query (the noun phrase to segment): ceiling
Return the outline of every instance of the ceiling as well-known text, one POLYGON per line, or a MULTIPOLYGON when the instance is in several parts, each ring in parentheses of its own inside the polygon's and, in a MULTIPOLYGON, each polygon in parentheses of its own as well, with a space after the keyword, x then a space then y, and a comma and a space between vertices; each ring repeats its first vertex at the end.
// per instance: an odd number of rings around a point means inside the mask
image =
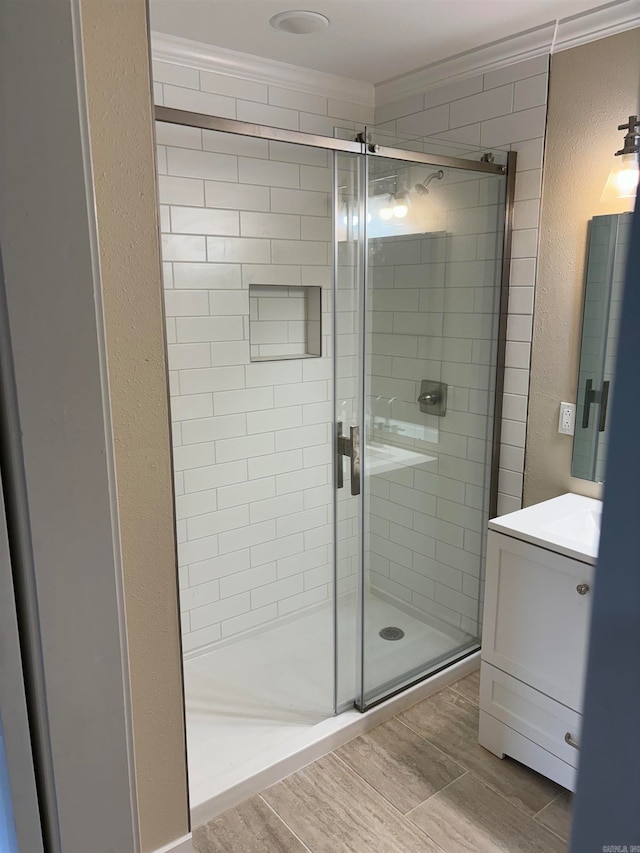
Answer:
POLYGON ((603 5, 603 0, 297 0, 150 0, 151 28, 156 31, 374 84, 382 82, 471 49, 603 5), (278 12, 300 8, 319 12, 330 18, 331 25, 321 32, 299 36, 277 31, 269 25, 269 19, 278 12))

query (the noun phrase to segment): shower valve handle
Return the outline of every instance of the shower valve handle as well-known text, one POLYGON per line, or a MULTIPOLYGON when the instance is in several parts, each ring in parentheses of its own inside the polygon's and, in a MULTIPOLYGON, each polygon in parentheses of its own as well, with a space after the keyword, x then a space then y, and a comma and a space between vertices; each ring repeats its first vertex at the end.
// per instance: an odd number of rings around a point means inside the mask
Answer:
POLYGON ((417 399, 420 411, 424 413, 441 417, 446 414, 447 392, 447 385, 439 380, 422 380, 419 395, 417 399))

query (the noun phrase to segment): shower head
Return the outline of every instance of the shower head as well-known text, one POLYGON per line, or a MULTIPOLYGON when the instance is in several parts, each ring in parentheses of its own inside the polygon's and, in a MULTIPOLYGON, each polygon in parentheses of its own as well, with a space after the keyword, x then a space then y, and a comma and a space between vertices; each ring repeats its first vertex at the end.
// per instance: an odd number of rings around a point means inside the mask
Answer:
POLYGON ((414 186, 415 191, 420 195, 426 195, 430 192, 428 188, 430 183, 434 180, 441 180, 444 176, 444 170, 439 170, 433 173, 426 177, 422 183, 419 183, 414 186))

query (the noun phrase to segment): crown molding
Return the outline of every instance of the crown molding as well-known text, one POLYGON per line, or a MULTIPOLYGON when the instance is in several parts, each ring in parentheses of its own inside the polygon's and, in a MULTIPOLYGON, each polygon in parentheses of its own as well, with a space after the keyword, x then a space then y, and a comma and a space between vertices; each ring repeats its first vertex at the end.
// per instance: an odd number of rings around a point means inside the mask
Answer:
POLYGON ((376 107, 412 96, 433 88, 499 69, 512 64, 549 53, 555 30, 555 24, 551 23, 487 45, 459 54, 429 65, 410 73, 376 85, 376 107))
POLYGON ((572 17, 549 22, 541 26, 445 59, 399 77, 374 85, 363 82, 157 32, 151 32, 152 59, 204 71, 368 106, 380 106, 422 93, 430 89, 489 72, 520 62, 567 49, 640 26, 639 0, 615 0, 613 2, 572 17))
POLYGON ((560 20, 552 51, 554 53, 575 47, 580 45, 635 28, 640 26, 640 5, 637 0, 616 0, 618 1, 594 9, 589 12, 560 20))
POLYGON ((371 107, 375 105, 375 89, 371 84, 264 58, 157 32, 151 32, 152 60, 164 62, 222 75, 270 85, 371 107))
POLYGON ((549 22, 541 26, 445 59, 399 77, 377 84, 375 88, 376 107, 422 93, 430 89, 492 71, 540 56, 557 52, 640 26, 640 14, 638 10, 638 0, 617 0, 611 3, 572 17, 549 22))

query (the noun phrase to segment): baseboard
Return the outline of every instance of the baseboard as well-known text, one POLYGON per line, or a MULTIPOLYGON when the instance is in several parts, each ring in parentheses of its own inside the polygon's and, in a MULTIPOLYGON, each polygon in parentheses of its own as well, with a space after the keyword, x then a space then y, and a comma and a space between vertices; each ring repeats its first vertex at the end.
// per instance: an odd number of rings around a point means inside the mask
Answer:
POLYGON ((195 849, 192 840, 192 833, 188 833, 188 834, 169 843, 161 848, 157 849, 154 853, 194 853, 195 849))

